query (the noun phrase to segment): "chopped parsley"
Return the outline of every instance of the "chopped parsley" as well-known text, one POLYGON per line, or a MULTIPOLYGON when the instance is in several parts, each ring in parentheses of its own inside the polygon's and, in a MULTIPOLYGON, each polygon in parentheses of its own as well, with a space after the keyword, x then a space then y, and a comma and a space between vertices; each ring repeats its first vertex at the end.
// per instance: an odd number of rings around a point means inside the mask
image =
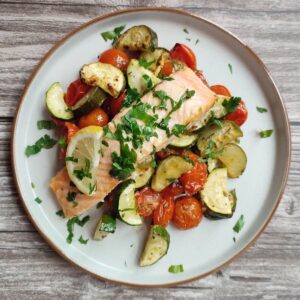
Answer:
POLYGON ((108 147, 109 145, 107 141, 103 140, 102 142, 102 146, 103 144, 104 146, 108 147))
POLYGON ((214 159, 218 157, 224 150, 223 148, 222 148, 218 150, 213 152, 213 151, 216 147, 216 143, 214 141, 210 140, 204 154, 209 158, 214 159))
POLYGON ((101 147, 98 151, 98 152, 103 158, 104 153, 102 148, 101 147))
POLYGON ((122 107, 130 107, 133 102, 140 100, 140 95, 137 90, 136 88, 132 89, 128 88, 127 90, 127 94, 122 104, 122 107))
POLYGON ((269 130, 264 130, 259 132, 260 137, 262 138, 266 138, 270 137, 273 133, 273 129, 267 129, 269 130))
POLYGON ((49 149, 56 145, 57 141, 53 139, 48 135, 46 134, 38 140, 35 144, 31 145, 28 145, 25 150, 25 155, 28 157, 34 155, 38 153, 43 149, 49 149))
POLYGON ((145 93, 146 92, 152 88, 153 87, 153 83, 152 80, 149 75, 145 74, 142 76, 146 83, 146 89, 145 93))
POLYGON ((186 38, 186 40, 190 42, 191 40, 191 38, 186 38))
POLYGON ((87 215, 80 220, 78 216, 72 218, 68 220, 67 225, 67 227, 68 235, 66 239, 67 243, 71 244, 74 236, 74 230, 75 224, 79 225, 79 226, 83 227, 88 220, 89 222, 90 217, 87 215))
POLYGON ((233 241, 236 242, 236 238, 234 237, 233 236, 233 241))
POLYGON ((89 194, 92 194, 95 190, 96 192, 96 182, 93 186, 90 182, 89 184, 89 194))
POLYGON ((153 96, 157 98, 161 101, 159 106, 157 107, 162 110, 167 110, 167 100, 171 100, 174 101, 171 97, 167 95, 165 91, 159 90, 155 91, 153 91, 153 96))
POLYGON ((189 34, 189 31, 185 28, 182 30, 187 34, 189 34))
POLYGON ((171 265, 168 270, 170 273, 175 273, 173 274, 184 272, 184 269, 182 264, 178 265, 171 265))
POLYGON ((261 113, 269 112, 268 111, 266 108, 262 107, 256 107, 256 110, 261 113))
POLYGON ((62 148, 66 148, 67 146, 67 144, 66 137, 64 137, 60 138, 57 142, 58 146, 60 146, 62 148))
POLYGON ((82 235, 79 236, 81 237, 77 240, 82 244, 87 244, 87 243, 89 239, 84 239, 82 235))
POLYGON ((77 163, 78 162, 78 158, 76 158, 72 156, 67 156, 69 157, 65 157, 65 161, 69 161, 77 163))
POLYGON ((125 29, 126 25, 123 25, 115 28, 111 31, 102 32, 101 34, 102 38, 106 41, 108 40, 112 40, 112 42, 113 40, 112 45, 120 35, 123 30, 125 29))
POLYGON ((229 69, 231 74, 233 73, 232 65, 229 63, 228 66, 229 69))
POLYGON ((239 97, 232 97, 228 100, 225 99, 222 104, 226 109, 229 113, 234 112, 235 110, 238 106, 241 101, 241 98, 239 97))
POLYGON ((178 137, 179 136, 182 134, 186 133, 187 131, 187 129, 185 125, 178 124, 174 125, 174 126, 172 130, 172 134, 173 134, 178 137))
POLYGON ((67 201, 72 202, 74 202, 76 198, 77 194, 76 192, 68 192, 67 197, 66 196, 67 201))
POLYGON ((92 174, 90 172, 91 163, 90 160, 86 159, 85 160, 85 167, 78 170, 79 169, 75 169, 73 172, 74 175, 80 180, 81 180, 85 177, 90 178, 92 178, 92 174))
POLYGON ((42 202, 42 200, 38 197, 37 197, 33 200, 39 204, 43 203, 42 202))
POLYGON ((207 125, 211 125, 214 124, 221 128, 223 125, 223 121, 219 119, 216 118, 214 113, 212 110, 211 117, 208 122, 207 125))
POLYGON ((239 233, 242 229, 245 223, 244 216, 243 214, 242 214, 234 226, 233 229, 236 233, 239 233))
POLYGON ((62 218, 65 218, 64 214, 62 210, 58 210, 56 213, 56 215, 62 218))
POLYGON ((155 63, 155 60, 149 61, 148 61, 143 58, 142 57, 139 61, 139 65, 147 69, 149 69, 150 66, 154 63, 155 63))
POLYGON ((159 78, 162 80, 168 81, 172 81, 175 79, 173 77, 169 77, 162 74, 159 74, 158 77, 159 78))
POLYGON ((37 123, 37 127, 39 130, 44 129, 50 130, 55 128, 56 126, 54 122, 50 120, 38 120, 37 123))
POLYGON ((34 183, 32 181, 31 183, 31 187, 34 189, 36 187, 34 183))
POLYGON ((105 214, 103 214, 102 219, 101 225, 100 226, 99 231, 109 232, 110 233, 114 233, 116 229, 116 219, 109 215, 105 214))
POLYGON ((172 115, 171 114, 179 109, 183 103, 185 101, 189 99, 194 96, 195 92, 194 90, 188 90, 188 88, 176 103, 172 105, 172 108, 168 115, 172 115))
POLYGON ((195 46, 196 45, 199 43, 199 39, 198 38, 195 42, 195 46))

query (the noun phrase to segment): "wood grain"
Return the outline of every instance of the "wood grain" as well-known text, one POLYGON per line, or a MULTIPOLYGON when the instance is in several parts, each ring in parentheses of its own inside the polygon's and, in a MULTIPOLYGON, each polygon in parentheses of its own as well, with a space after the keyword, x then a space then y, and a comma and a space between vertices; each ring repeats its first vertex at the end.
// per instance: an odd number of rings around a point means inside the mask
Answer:
POLYGON ((0 299, 91 299, 95 298, 116 299, 208 299, 300 299, 300 186, 299 182, 300 170, 300 106, 299 102, 300 76, 300 2, 296 0, 280 1, 215 1, 178 1, 127 1, 115 0, 105 1, 89 0, 84 2, 77 0, 58 0, 52 1, 17 0, 0 2, 0 182, 0 299), (80 24, 98 15, 117 10, 141 5, 164 6, 182 8, 218 23, 238 36, 254 49, 268 66, 284 98, 291 122, 292 138, 292 161, 288 184, 280 205, 273 219, 259 240, 240 258, 221 271, 202 280, 168 289, 134 289, 103 282, 91 277, 63 260, 44 242, 31 225, 22 207, 13 182, 10 161, 10 141, 13 116, 22 90, 33 68, 49 48, 59 39, 80 24))

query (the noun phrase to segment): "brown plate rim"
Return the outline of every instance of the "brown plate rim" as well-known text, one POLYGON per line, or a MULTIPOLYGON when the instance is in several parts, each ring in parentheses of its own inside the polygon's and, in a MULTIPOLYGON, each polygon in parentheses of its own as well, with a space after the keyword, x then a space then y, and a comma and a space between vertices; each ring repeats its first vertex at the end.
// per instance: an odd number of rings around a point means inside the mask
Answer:
POLYGON ((279 204, 286 186, 289 172, 291 157, 291 138, 289 122, 287 112, 282 98, 279 91, 266 66, 254 51, 233 34, 215 23, 211 21, 188 12, 174 8, 164 7, 138 7, 105 14, 92 19, 76 28, 66 35, 52 46, 39 62, 32 72, 26 84, 22 93, 16 110, 12 129, 11 150, 11 160, 14 180, 23 206, 31 222, 39 233, 52 248, 62 257, 72 264, 76 266, 99 279, 114 283, 126 285, 132 287, 146 288, 153 287, 170 287, 185 283, 188 283, 205 277, 216 272, 229 264, 235 259, 237 258, 255 242, 269 223, 275 212, 279 204), (55 245, 39 227, 35 222, 33 217, 27 208, 26 203, 20 190, 18 180, 16 174, 14 151, 15 130, 20 108, 27 91, 36 74, 53 52, 78 32, 97 22, 119 15, 137 12, 141 12, 144 11, 153 11, 168 12, 186 16, 205 22, 215 27, 220 30, 225 34, 235 40, 249 52, 258 62, 263 68, 267 74, 269 80, 279 97, 284 117, 285 133, 288 138, 288 155, 284 172, 284 178, 281 185, 280 190, 273 209, 251 241, 244 246, 240 251, 227 261, 215 268, 205 273, 188 279, 165 284, 156 284, 152 285, 142 284, 135 284, 124 281, 109 279, 87 270, 67 256, 59 249, 55 245))

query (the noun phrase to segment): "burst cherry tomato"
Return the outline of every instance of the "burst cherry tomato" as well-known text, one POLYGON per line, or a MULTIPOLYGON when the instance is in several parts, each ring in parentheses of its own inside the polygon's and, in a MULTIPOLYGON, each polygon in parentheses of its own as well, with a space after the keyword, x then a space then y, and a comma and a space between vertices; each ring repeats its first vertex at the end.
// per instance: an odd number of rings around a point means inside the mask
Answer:
POLYGON ((221 85, 214 85, 209 88, 214 92, 219 95, 227 96, 231 97, 231 93, 230 92, 225 86, 221 85))
POLYGON ((190 229, 197 226, 200 222, 202 218, 202 208, 199 202, 196 198, 188 196, 181 198, 175 202, 175 206, 174 210, 173 221, 175 225, 178 229, 184 229, 182 230, 190 229))
POLYGON ((117 98, 115 98, 109 97, 103 104, 103 108, 108 115, 112 118, 121 110, 123 102, 126 97, 126 91, 123 91, 121 95, 117 98))
POLYGON ((79 130, 79 129, 74 123, 70 122, 64 122, 64 124, 67 130, 67 135, 66 133, 67 140, 68 145, 71 139, 79 130))
POLYGON ((89 113, 80 117, 79 122, 79 128, 82 128, 93 125, 98 126, 104 127, 108 122, 108 116, 104 110, 99 107, 94 109, 89 113))
POLYGON ((197 65, 196 61, 196 57, 192 50, 187 46, 183 44, 176 43, 172 50, 171 51, 170 57, 173 59, 175 59, 179 60, 183 62, 189 67, 194 70, 196 69, 196 65, 197 65))
POLYGON ((149 187, 146 187, 136 193, 135 196, 137 203, 137 209, 140 216, 144 217, 148 217, 152 215, 154 210, 158 207, 160 202, 162 198, 160 193, 153 190, 149 187))
POLYGON ((91 87, 80 81, 82 80, 78 79, 77 79, 70 84, 67 90, 67 92, 65 96, 65 101, 68 106, 72 106, 76 104, 90 89, 91 87))
POLYGON ((173 65, 172 61, 166 61, 160 71, 161 74, 165 76, 170 76, 173 72, 173 65))
POLYGON ((228 120, 233 121, 239 126, 241 126, 246 121, 248 116, 248 112, 246 107, 244 101, 241 101, 237 107, 233 112, 226 115, 225 119, 228 120))
POLYGON ((129 61, 127 54, 122 51, 118 49, 109 49, 102 53, 99 57, 99 62, 110 64, 123 71, 124 70, 127 68, 129 61))
POLYGON ((164 196, 160 202, 159 206, 154 210, 153 215, 153 223, 156 225, 167 226, 171 220, 173 216, 174 208, 174 198, 172 195, 168 196, 164 195, 164 196))
POLYGON ((186 152, 184 155, 191 159, 195 164, 191 170, 181 175, 179 179, 180 182, 183 186, 186 193, 192 195, 199 191, 203 186, 207 179, 207 165, 203 162, 199 162, 199 156, 190 152, 186 152))
POLYGON ((183 194, 184 193, 184 189, 182 185, 177 181, 175 182, 174 182, 168 186, 163 190, 161 192, 162 197, 172 196, 174 198, 178 196, 183 194))
POLYGON ((209 87, 208 83, 206 79, 203 74, 203 72, 199 70, 195 70, 195 74, 199 77, 204 84, 209 87))

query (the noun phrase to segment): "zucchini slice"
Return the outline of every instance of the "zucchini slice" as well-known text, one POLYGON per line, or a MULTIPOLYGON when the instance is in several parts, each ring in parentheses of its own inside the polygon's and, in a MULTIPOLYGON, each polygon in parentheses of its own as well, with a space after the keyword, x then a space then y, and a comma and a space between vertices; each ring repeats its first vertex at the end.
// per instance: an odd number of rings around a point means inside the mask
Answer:
POLYGON ((209 173, 210 173, 215 169, 220 167, 220 163, 219 162, 217 159, 208 158, 207 161, 207 168, 209 173))
POLYGON ((120 186, 118 187, 113 201, 114 211, 121 221, 133 226, 142 224, 142 220, 140 216, 137 211, 137 205, 134 192, 135 190, 135 184, 134 180, 130 179, 120 184, 120 186))
POLYGON ((174 155, 172 155, 160 162, 153 177, 152 176, 151 186, 153 190, 159 192, 169 185, 175 180, 179 178, 182 174, 188 171, 193 168, 193 163, 180 156, 174 155))
POLYGON ((246 167, 247 163, 247 157, 244 151, 239 145, 231 143, 230 143, 226 145, 225 145, 222 153, 218 156, 218 160, 222 163, 223 166, 227 168, 228 176, 231 178, 236 178, 238 177, 242 174, 246 167))
POLYGON ((150 230, 146 244, 140 259, 139 264, 141 267, 145 266, 149 266, 154 264, 167 254, 170 242, 170 238, 169 234, 165 228, 159 225, 152 225, 150 229, 150 230))
POLYGON ((225 96, 221 95, 217 95, 216 98, 216 100, 214 104, 199 120, 194 123, 192 129, 190 130, 194 131, 199 129, 208 123, 210 119, 214 117, 214 118, 219 119, 224 117, 227 113, 226 109, 222 104, 224 100, 228 100, 230 97, 225 96))
POLYGON ((62 87, 60 83, 58 82, 54 82, 48 89, 46 93, 46 104, 47 108, 52 115, 57 118, 65 120, 69 120, 73 118, 73 112, 69 109, 64 100, 64 92, 62 87))
POLYGON ((99 62, 84 65, 80 71, 80 76, 83 82, 89 85, 94 86, 98 86, 113 97, 116 98, 125 87, 126 83, 125 77, 122 71, 115 67, 110 64, 107 64, 99 62))
POLYGON ((101 106, 107 97, 106 93, 104 91, 97 87, 92 87, 94 88, 90 89, 88 93, 84 96, 71 108, 75 116, 75 117, 79 117, 90 112, 91 111, 95 108, 101 106))
POLYGON ((215 124, 209 125, 202 129, 199 133, 199 137, 197 142, 197 146, 202 156, 204 156, 211 140, 215 145, 214 149, 211 149, 214 151, 223 147, 227 144, 238 140, 238 138, 242 137, 243 133, 239 126, 235 123, 231 121, 225 120, 221 128, 215 124))
POLYGON ((148 69, 154 73, 157 76, 159 73, 164 64, 169 57, 170 56, 170 52, 167 49, 163 48, 157 48, 153 51, 149 50, 141 54, 140 59, 143 59, 150 63, 151 61, 152 63, 148 69))
POLYGON ((200 192, 201 200, 206 209, 205 212, 205 216, 217 219, 226 218, 232 217, 235 207, 236 203, 235 191, 234 193, 230 193, 227 188, 226 184, 227 176, 227 172, 226 168, 218 168, 220 169, 215 169, 210 173, 206 182, 203 188, 200 192))
POLYGON ((113 217, 109 215, 105 214, 103 214, 98 223, 95 230, 94 237, 95 240, 102 240, 108 235, 115 232, 116 228, 116 219, 113 217))
POLYGON ((134 174, 133 172, 132 178, 135 182, 135 188, 137 189, 142 187, 146 185, 150 180, 154 172, 154 168, 151 165, 152 160, 148 163, 139 164, 136 168, 134 174))
POLYGON ((132 89, 136 89, 137 90, 139 94, 143 94, 146 89, 154 87, 156 85, 162 81, 152 73, 152 72, 145 68, 139 65, 139 61, 135 59, 131 59, 129 64, 127 68, 127 75, 129 87, 132 89), (147 86, 147 82, 144 77, 146 76, 151 80, 151 87, 147 86))
POLYGON ((168 145, 178 148, 184 148, 193 146, 196 141, 198 137, 198 135, 196 134, 183 134, 178 137, 173 137, 175 138, 171 140, 173 141, 168 145))
POLYGON ((152 50, 156 48, 158 43, 157 35, 152 29, 145 25, 140 25, 138 26, 134 26, 130 28, 125 32, 118 37, 114 44, 114 47, 124 51, 128 50, 131 51, 143 51, 152 50))

